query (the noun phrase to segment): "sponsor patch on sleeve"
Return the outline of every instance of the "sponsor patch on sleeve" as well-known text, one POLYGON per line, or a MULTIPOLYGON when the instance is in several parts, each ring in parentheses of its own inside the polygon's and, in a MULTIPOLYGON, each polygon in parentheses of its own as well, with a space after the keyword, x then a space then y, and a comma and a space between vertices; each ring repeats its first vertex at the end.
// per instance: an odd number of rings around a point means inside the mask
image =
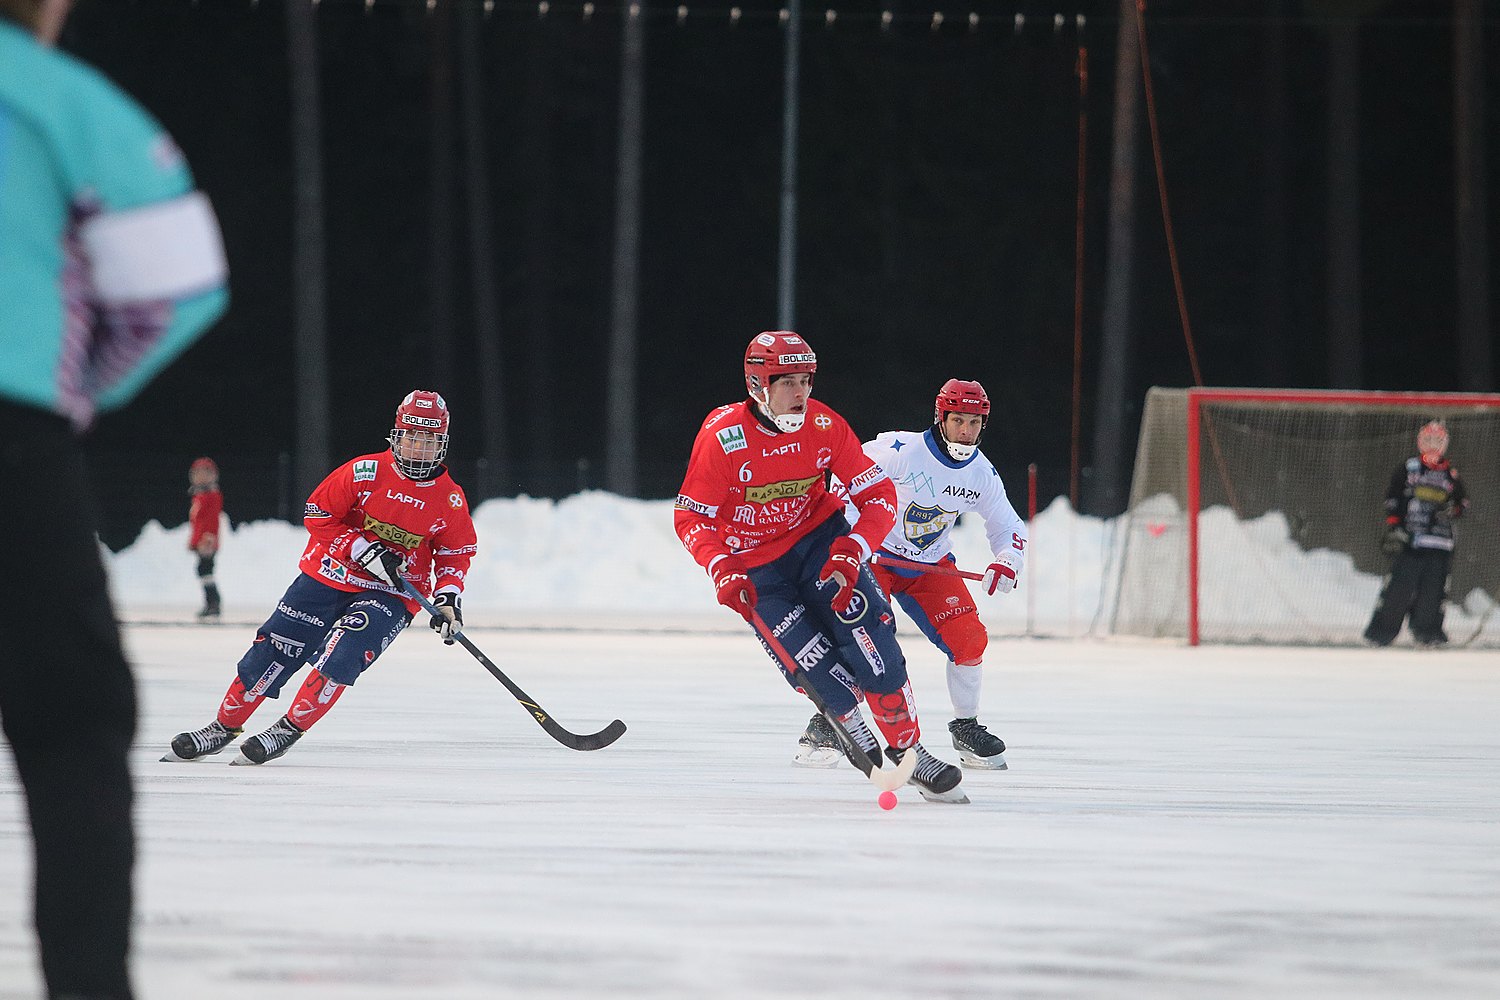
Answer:
POLYGON ((715 433, 724 453, 728 454, 749 447, 745 435, 743 426, 737 424, 722 429, 715 433))

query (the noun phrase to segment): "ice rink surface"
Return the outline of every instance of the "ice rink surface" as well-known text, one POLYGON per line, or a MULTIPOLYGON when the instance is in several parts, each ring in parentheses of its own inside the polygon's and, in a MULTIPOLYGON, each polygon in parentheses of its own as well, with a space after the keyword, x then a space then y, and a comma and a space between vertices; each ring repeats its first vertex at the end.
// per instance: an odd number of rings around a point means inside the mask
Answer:
MULTIPOLYGON (((616 746, 583 754, 556 745, 468 654, 412 629, 288 756, 261 767, 226 767, 232 753, 189 765, 157 762, 172 734, 208 722, 252 628, 133 626, 128 633, 144 709, 134 754, 140 841, 134 971, 139 998, 683 998, 1468 998, 1500 996, 1500 659, 1494 653, 1183 647, 1132 642, 997 640, 989 650, 982 719, 1009 743, 1010 771, 965 774, 970 806, 926 804, 909 788, 889 814, 855 770, 801 771, 788 762, 808 714, 748 635, 475 629, 470 636, 566 727, 591 732, 617 716, 631 727, 616 746)), ((40 997, 29 916, 30 851, 15 770, 0 754, 0 998, 40 997)), ((938 654, 904 633, 927 743, 948 760, 947 701, 938 654)), ((286 698, 252 718, 252 730, 272 723, 286 698)))

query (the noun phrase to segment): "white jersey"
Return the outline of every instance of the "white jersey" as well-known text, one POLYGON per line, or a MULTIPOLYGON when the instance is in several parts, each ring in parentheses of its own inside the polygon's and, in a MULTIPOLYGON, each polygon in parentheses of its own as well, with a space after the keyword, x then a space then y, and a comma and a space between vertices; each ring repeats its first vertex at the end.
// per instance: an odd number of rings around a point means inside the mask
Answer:
POLYGON ((865 453, 884 469, 897 486, 897 519, 882 545, 887 553, 910 560, 934 564, 951 553, 951 530, 961 514, 977 513, 984 521, 990 548, 995 557, 1008 551, 1017 560, 1016 571, 1024 564, 1027 528, 1010 503, 1001 478, 991 462, 977 449, 969 459, 960 462, 952 460, 930 430, 922 432, 888 430, 863 446, 865 453))

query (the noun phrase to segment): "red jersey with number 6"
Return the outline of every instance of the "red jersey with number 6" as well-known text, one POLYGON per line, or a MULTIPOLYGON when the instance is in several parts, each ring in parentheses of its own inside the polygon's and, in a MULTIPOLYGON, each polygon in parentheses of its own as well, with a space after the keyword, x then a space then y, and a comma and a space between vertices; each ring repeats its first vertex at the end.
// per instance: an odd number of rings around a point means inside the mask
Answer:
POLYGON ((750 566, 766 565, 788 551, 798 540, 842 508, 842 502, 828 493, 827 477, 830 472, 849 485, 850 498, 860 512, 852 534, 859 536, 870 550, 877 548, 895 522, 895 486, 878 465, 865 454, 859 440, 845 420, 821 402, 809 398, 804 424, 795 432, 775 432, 758 419, 748 401, 721 407, 709 414, 697 435, 674 513, 676 532, 696 561, 706 568, 719 555, 736 553, 750 566))
MULTIPOLYGON (((478 540, 464 493, 444 468, 436 477, 418 482, 399 473, 390 450, 358 457, 335 470, 311 493, 303 520, 311 538, 299 562, 302 572, 328 586, 345 591, 376 590, 395 593, 393 588, 365 572, 349 555, 350 545, 360 536, 379 541, 407 559, 403 577, 425 596, 440 592, 461 593, 478 540)), ((408 609, 415 613, 419 606, 407 599, 408 609)))

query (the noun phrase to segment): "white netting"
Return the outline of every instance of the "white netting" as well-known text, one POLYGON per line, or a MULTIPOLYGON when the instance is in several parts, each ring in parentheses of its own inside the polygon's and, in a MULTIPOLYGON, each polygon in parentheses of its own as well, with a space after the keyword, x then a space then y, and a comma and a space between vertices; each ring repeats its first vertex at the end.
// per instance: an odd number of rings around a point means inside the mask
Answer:
MULTIPOLYGON (((1205 642, 1356 643, 1369 619, 1390 561, 1380 550, 1384 513, 1381 502, 1393 470, 1415 451, 1415 431, 1429 419, 1443 418, 1453 440, 1448 455, 1467 485, 1473 506, 1458 524, 1445 627, 1453 643, 1500 647, 1500 614, 1491 614, 1500 586, 1500 395, 1458 403, 1448 396, 1352 394, 1337 403, 1239 398, 1202 402, 1199 438, 1199 631, 1205 642)), ((1114 622, 1116 633, 1186 637, 1188 624, 1187 449, 1187 390, 1152 389, 1148 395, 1137 457, 1114 622)))

